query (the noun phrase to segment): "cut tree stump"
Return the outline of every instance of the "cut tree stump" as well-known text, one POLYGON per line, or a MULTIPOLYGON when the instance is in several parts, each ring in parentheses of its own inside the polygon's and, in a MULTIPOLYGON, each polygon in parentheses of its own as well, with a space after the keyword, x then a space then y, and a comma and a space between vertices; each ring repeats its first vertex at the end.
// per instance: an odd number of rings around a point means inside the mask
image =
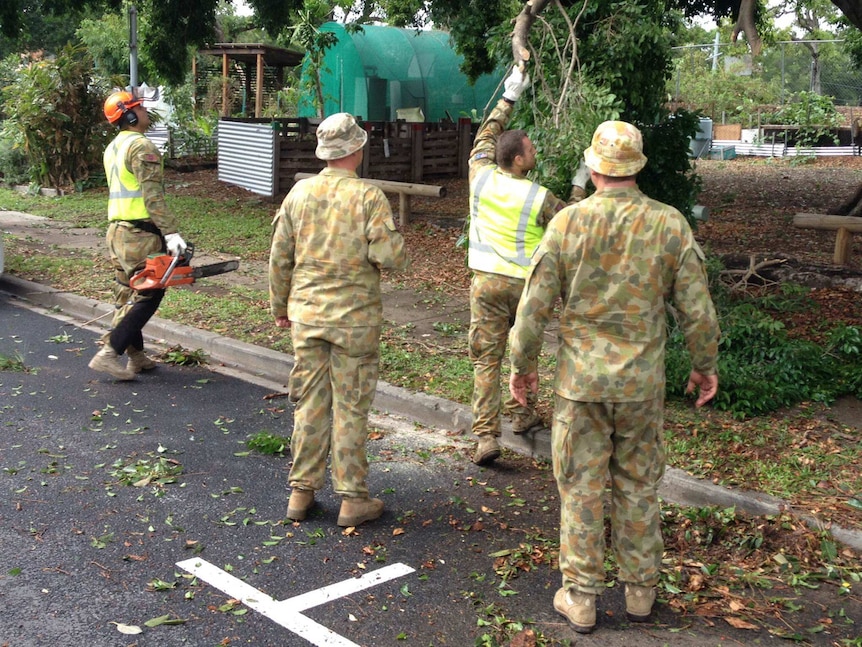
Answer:
POLYGON ((862 218, 853 216, 843 216, 823 214, 797 213, 793 219, 793 225, 798 228, 836 231, 836 240, 833 258, 833 263, 837 265, 845 265, 850 256, 852 245, 853 233, 862 233, 862 218))

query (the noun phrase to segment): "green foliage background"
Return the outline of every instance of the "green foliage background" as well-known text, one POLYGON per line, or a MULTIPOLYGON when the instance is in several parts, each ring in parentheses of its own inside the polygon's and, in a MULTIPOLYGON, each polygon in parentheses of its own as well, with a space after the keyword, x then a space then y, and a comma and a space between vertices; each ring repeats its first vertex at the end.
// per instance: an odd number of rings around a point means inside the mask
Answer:
MULTIPOLYGON (((816 309, 816 304, 810 299, 806 288, 790 284, 782 286, 782 293, 759 297, 729 293, 718 281, 719 265, 713 260, 710 265, 711 291, 719 316, 722 333, 719 348, 719 366, 720 388, 713 405, 717 409, 729 412, 739 419, 755 417, 808 401, 830 404, 843 395, 862 397, 862 328, 840 325, 826 332, 821 343, 791 337, 777 316, 782 312, 816 309)), ((667 380, 667 396, 672 399, 686 398, 684 390, 691 367, 683 337, 671 315, 670 320, 666 362, 667 380)))
POLYGON ((98 164, 107 141, 108 129, 102 111, 102 101, 107 91, 102 80, 93 76, 93 60, 82 47, 67 46, 59 52, 54 60, 37 61, 20 70, 9 85, 2 89, 4 120, 2 139, 24 153, 30 165, 32 181, 45 186, 60 187, 79 186, 89 178, 90 169, 98 164))
MULTIPOLYGON (((690 215, 701 186, 688 157, 690 142, 700 126, 697 115, 687 112, 672 114, 665 108, 665 88, 672 71, 671 50, 674 31, 681 28, 681 14, 672 10, 668 3, 654 0, 632 2, 617 0, 600 0, 589 4, 572 3, 564 15, 554 8, 548 8, 531 33, 531 42, 536 49, 529 69, 537 71, 534 85, 540 88, 517 103, 513 126, 525 127, 539 150, 541 162, 537 168, 538 180, 560 196, 568 196, 570 182, 597 125, 606 119, 621 119, 635 124, 642 130, 648 166, 639 176, 639 186, 647 195, 676 207, 693 223, 690 215), (548 34, 567 34, 573 24, 577 42, 576 78, 570 79, 565 61, 559 54, 562 46, 548 34), (560 97, 564 97, 564 106, 552 105, 560 97)), ((488 47, 490 52, 504 62, 511 58, 510 33, 498 26, 488 47)))

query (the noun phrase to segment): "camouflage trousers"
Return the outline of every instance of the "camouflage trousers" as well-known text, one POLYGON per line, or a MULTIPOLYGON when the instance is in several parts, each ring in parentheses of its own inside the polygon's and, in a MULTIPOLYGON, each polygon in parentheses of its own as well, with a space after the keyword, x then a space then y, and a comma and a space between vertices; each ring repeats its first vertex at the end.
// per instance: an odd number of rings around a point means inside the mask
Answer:
POLYGON ((291 330, 295 359, 295 364, 289 379, 290 399, 296 403, 291 448, 293 462, 289 475, 290 486, 318 490, 324 486, 327 456, 331 453, 333 491, 344 496, 368 496, 367 480, 368 466, 366 451, 368 414, 375 394, 379 367, 379 326, 355 327, 319 327, 292 323, 291 330))
POLYGON ((535 394, 528 394, 528 407, 521 406, 510 396, 508 386, 508 362, 503 372, 504 359, 510 331, 514 323, 518 304, 524 285, 524 280, 483 272, 475 272, 471 282, 470 298, 471 318, 468 342, 469 357, 473 365, 474 381, 471 404, 472 412, 472 430, 474 434, 499 436, 501 432, 501 408, 515 420, 529 418, 534 414, 535 394), (501 396, 501 373, 505 378, 505 396, 501 396))
POLYGON ((109 224, 106 236, 107 246, 115 276, 113 291, 115 308, 110 332, 103 335, 103 341, 110 344, 121 355, 129 345, 142 351, 143 341, 142 329, 156 311, 164 294, 165 290, 135 291, 129 285, 131 277, 145 267, 148 255, 164 253, 165 249, 162 238, 156 234, 137 228, 127 222, 113 222, 109 224))
POLYGON ((617 564, 619 581, 651 587, 658 582, 663 548, 657 487, 664 473, 666 457, 663 436, 663 397, 645 402, 608 403, 576 402, 557 396, 552 429, 552 459, 561 505, 560 542, 560 565, 563 587, 600 595, 604 591, 605 570, 604 493, 610 478, 610 514, 612 549, 617 564))

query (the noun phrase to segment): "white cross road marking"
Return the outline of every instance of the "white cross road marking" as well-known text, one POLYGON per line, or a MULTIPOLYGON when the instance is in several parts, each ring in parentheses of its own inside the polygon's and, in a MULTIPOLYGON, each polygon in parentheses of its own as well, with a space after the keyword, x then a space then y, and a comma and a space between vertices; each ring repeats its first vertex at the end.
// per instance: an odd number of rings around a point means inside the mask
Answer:
POLYGON ((239 579, 202 559, 192 558, 175 564, 179 567, 218 589, 318 647, 362 647, 301 614, 306 610, 414 572, 413 568, 401 563, 393 564, 372 572, 281 601, 276 600, 239 579))

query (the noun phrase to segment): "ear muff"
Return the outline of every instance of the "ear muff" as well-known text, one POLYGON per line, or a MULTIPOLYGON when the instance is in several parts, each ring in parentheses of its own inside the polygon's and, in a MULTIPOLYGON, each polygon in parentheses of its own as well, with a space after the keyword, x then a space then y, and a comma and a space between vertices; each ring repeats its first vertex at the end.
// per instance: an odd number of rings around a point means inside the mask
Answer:
POLYGON ((117 107, 121 110, 122 114, 120 121, 130 126, 136 125, 139 121, 137 116, 134 111, 126 107, 126 105, 121 101, 117 101, 117 107))

